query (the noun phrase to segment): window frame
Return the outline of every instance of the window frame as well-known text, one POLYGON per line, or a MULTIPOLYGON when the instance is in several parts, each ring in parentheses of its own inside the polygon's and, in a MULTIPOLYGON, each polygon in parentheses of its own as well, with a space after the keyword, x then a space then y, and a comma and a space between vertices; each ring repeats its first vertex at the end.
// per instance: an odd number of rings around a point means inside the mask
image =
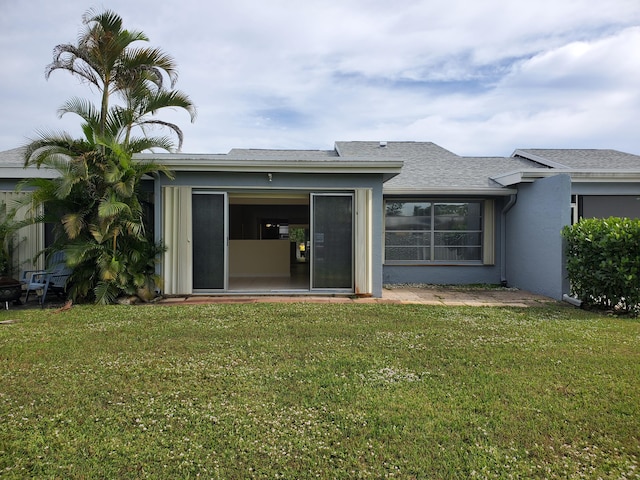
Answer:
POLYGON ((449 265, 482 265, 493 264, 494 257, 493 250, 493 235, 494 223, 493 200, 474 198, 449 198, 427 197, 413 197, 385 197, 383 204, 383 261, 385 265, 434 265, 438 266, 449 265), (395 230, 387 230, 387 205, 394 202, 430 204, 430 221, 428 230, 408 230, 424 236, 430 238, 429 244, 422 247, 429 250, 429 259, 420 259, 416 260, 406 259, 387 259, 387 234, 395 230), (435 245, 436 234, 460 232, 480 235, 480 244, 461 248, 478 248, 480 254, 478 259, 468 260, 436 260, 436 249, 443 245, 435 245), (435 206, 441 204, 479 204, 479 223, 480 229, 456 230, 438 230, 435 223, 436 213, 435 206))

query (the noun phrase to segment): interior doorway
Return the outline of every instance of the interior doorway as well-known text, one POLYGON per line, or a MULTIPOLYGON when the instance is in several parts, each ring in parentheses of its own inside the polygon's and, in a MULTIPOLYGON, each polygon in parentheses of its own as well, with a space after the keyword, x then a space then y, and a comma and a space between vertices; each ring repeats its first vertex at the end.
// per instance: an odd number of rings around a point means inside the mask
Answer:
POLYGON ((310 290, 310 265, 308 261, 310 212, 309 205, 309 193, 243 193, 229 193, 229 272, 228 291, 245 293, 284 292, 306 292, 310 290))

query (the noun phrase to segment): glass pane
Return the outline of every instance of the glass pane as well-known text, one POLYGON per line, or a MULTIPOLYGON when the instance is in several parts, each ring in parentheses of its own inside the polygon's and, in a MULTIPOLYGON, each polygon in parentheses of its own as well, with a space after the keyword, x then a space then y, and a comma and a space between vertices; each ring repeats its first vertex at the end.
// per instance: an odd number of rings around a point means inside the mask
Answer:
POLYGON ((394 231, 385 233, 385 260, 430 260, 430 250, 431 236, 429 232, 398 232, 394 231))
POLYGON ((481 232, 437 232, 434 236, 434 242, 436 246, 481 246, 481 232))
POLYGON ((225 279, 225 253, 224 194, 194 194, 192 198, 193 240, 193 289, 224 289, 225 279))
POLYGON ((430 246, 430 233, 426 232, 413 232, 409 231, 403 232, 391 231, 393 232, 386 232, 385 237, 385 246, 430 246))
POLYGON ((352 272, 353 268, 353 227, 352 196, 342 195, 315 195, 313 199, 313 247, 311 252, 313 264, 313 288, 353 288, 352 272))
POLYGON ((481 247, 436 247, 434 249, 435 260, 440 261, 468 261, 481 260, 481 247))
POLYGON ((479 202, 471 203, 458 203, 436 204, 434 207, 434 216, 435 230, 481 230, 481 206, 479 202))
POLYGON ((427 202, 408 202, 386 201, 386 211, 385 224, 386 230, 429 230, 431 227, 431 203, 427 202))
POLYGON ((430 247, 426 246, 412 246, 408 247, 402 246, 385 246, 385 260, 390 261, 430 261, 430 247))

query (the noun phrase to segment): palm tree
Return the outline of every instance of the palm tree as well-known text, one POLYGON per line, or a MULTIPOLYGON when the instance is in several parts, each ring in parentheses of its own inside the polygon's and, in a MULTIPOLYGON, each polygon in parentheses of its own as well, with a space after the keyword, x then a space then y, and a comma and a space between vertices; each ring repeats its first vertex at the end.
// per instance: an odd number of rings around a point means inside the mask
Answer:
POLYGON ((27 146, 27 152, 40 166, 57 171, 57 175, 51 179, 35 178, 22 180, 18 188, 32 192, 27 199, 32 207, 45 206, 44 213, 34 221, 52 223, 57 226, 56 242, 48 250, 65 250, 68 265, 74 269, 71 279, 73 286, 70 292, 75 300, 88 298, 104 303, 110 303, 121 293, 134 294, 138 288, 148 287, 156 278, 148 268, 149 259, 138 258, 136 252, 157 254, 163 250, 156 244, 146 234, 138 189, 143 177, 160 173, 173 176, 166 168, 153 162, 134 161, 131 154, 115 142, 95 144, 88 140, 75 140, 66 134, 43 136, 27 146), (104 151, 98 150, 97 146, 104 147, 104 151))
MULTIPOLYGON (((53 62, 47 66, 45 73, 46 79, 54 70, 65 70, 96 87, 101 94, 101 105, 99 111, 98 134, 105 135, 110 108, 110 97, 114 94, 119 95, 126 105, 125 110, 131 111, 138 101, 131 102, 131 97, 138 97, 141 90, 147 92, 167 92, 163 85, 165 75, 170 79, 171 87, 175 85, 178 77, 175 61, 160 49, 135 47, 132 43, 149 40, 143 32, 122 29, 122 18, 114 12, 107 10, 98 14, 92 9, 83 14, 83 22, 86 27, 83 33, 79 36, 77 44, 60 44, 55 47, 53 62)), ((190 113, 192 122, 195 117, 195 108, 187 96, 179 92, 173 92, 168 100, 179 99, 179 103, 155 103, 156 110, 168 106, 177 106, 185 109, 190 113)), ((140 122, 141 116, 139 111, 130 117, 129 130, 140 122)), ((179 127, 172 124, 171 129, 180 133, 179 127)))
POLYGON ((153 118, 157 112, 168 107, 176 107, 186 110, 194 121, 195 108, 188 96, 179 91, 163 88, 164 77, 170 78, 172 88, 177 78, 175 61, 159 49, 133 47, 132 43, 149 39, 141 32, 123 30, 120 16, 108 10, 98 14, 91 10, 82 17, 86 26, 76 45, 65 44, 55 47, 53 62, 47 67, 46 76, 59 69, 66 70, 97 88, 101 93, 101 104, 99 108, 87 100, 73 97, 59 109, 59 116, 71 113, 81 117, 84 138, 76 139, 64 132, 41 132, 25 149, 25 164, 54 169, 59 175, 52 179, 26 179, 19 187, 32 189, 30 201, 33 207, 45 205, 45 213, 38 221, 56 221, 59 236, 51 249, 63 249, 67 254, 67 263, 74 268, 72 294, 75 299, 90 298, 101 303, 110 303, 120 294, 132 294, 136 289, 149 286, 155 277, 150 267, 162 248, 146 235, 139 196, 139 186, 144 175, 171 174, 165 167, 151 162, 137 162, 132 159, 133 153, 158 148, 172 152, 174 143, 170 136, 147 136, 148 127, 158 126, 167 128, 177 136, 179 149, 182 144, 182 132, 177 125, 153 118), (113 96, 121 103, 111 102, 113 96))

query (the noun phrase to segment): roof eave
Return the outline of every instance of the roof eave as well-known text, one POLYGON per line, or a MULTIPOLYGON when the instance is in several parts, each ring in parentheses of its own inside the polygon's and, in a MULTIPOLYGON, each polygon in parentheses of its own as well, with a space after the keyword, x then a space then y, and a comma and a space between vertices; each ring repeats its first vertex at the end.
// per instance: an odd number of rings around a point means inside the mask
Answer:
POLYGON ((383 195, 400 195, 404 196, 413 195, 444 195, 467 196, 508 196, 517 193, 517 190, 503 187, 458 187, 445 186, 441 187, 411 188, 391 188, 383 187, 383 195))
POLYGON ((162 165, 173 171, 192 172, 228 172, 251 173, 316 173, 361 174, 365 173, 376 174, 382 174, 385 181, 398 175, 403 165, 403 161, 320 160, 290 160, 221 158, 217 156, 207 155, 187 155, 173 154, 169 156, 149 154, 140 154, 133 157, 139 160, 153 161, 162 165))
POLYGON ((581 170, 573 169, 535 169, 531 170, 525 170, 515 171, 491 177, 492 180, 506 187, 522 183, 531 183, 537 180, 562 174, 570 175, 572 182, 587 183, 621 182, 630 183, 640 182, 640 170, 636 169, 630 170, 626 169, 613 171, 612 170, 598 169, 581 170))

